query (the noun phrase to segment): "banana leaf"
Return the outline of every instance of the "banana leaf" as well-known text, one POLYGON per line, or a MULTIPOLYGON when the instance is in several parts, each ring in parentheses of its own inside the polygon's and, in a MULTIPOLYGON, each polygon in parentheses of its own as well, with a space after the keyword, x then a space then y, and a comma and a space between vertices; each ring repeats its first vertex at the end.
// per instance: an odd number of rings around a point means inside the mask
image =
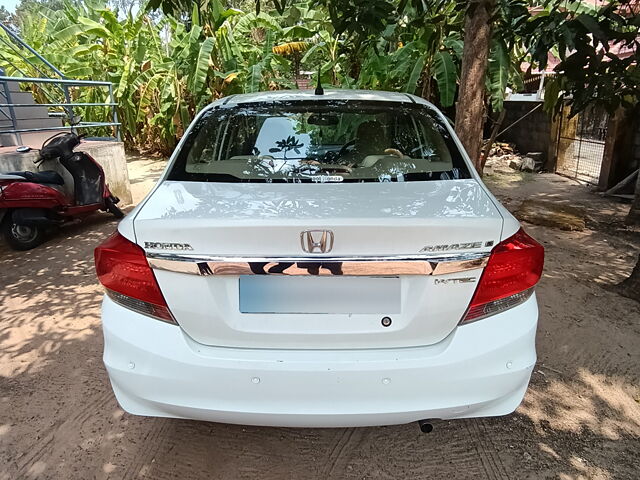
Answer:
POLYGON ((434 56, 434 74, 438 87, 440 98, 440 103, 442 107, 449 107, 453 104, 457 87, 457 71, 456 66, 450 54, 445 51, 438 51, 434 56))
POLYGON ((209 62, 214 45, 215 38, 209 37, 202 42, 199 52, 192 78, 192 92, 195 94, 201 92, 206 81, 209 67, 209 62))

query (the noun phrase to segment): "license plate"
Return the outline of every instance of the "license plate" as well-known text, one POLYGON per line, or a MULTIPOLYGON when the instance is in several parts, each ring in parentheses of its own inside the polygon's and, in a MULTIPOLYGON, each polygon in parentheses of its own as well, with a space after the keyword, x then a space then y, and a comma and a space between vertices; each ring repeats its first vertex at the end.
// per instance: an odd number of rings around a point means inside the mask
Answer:
POLYGON ((241 276, 239 280, 239 308, 241 313, 268 313, 291 314, 295 313, 322 314, 400 314, 401 298, 401 279, 396 277, 302 277, 272 276, 241 276))

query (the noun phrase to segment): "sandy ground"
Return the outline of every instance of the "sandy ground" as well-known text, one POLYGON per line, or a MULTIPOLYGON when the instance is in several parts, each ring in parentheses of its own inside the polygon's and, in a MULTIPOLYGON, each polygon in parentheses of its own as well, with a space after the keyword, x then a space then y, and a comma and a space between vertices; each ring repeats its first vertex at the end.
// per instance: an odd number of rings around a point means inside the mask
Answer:
MULTIPOLYGON (((514 414, 501 418, 438 422, 432 434, 421 434, 415 424, 379 428, 317 429, 257 428, 191 421, 135 417, 121 411, 114 399, 101 361, 102 343, 99 315, 101 292, 94 275, 92 249, 117 226, 111 217, 103 213, 80 225, 76 225, 32 252, 15 253, 0 245, 0 479, 44 478, 73 479, 318 478, 399 478, 470 479, 596 478, 637 479, 640 473, 640 303, 613 294, 605 287, 626 277, 640 248, 640 235, 624 228, 621 221, 628 207, 599 197, 585 187, 555 175, 493 175, 487 183, 509 208, 516 208, 523 199, 534 197, 583 206, 589 212, 588 229, 582 232, 566 232, 527 224, 527 228, 547 249, 546 270, 538 290, 541 313, 538 334, 539 361, 525 400, 514 414)), ((135 198, 139 200, 163 168, 160 161, 137 158, 129 163, 135 198)))

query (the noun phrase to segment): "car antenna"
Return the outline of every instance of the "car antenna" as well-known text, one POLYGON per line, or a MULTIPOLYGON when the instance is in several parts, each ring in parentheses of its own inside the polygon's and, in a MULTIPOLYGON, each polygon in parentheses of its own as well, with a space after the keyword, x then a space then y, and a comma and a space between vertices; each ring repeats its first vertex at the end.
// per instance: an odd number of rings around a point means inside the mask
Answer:
POLYGON ((315 95, 324 95, 324 91, 322 87, 321 80, 321 68, 320 66, 318 70, 318 74, 317 85, 315 91, 315 95))

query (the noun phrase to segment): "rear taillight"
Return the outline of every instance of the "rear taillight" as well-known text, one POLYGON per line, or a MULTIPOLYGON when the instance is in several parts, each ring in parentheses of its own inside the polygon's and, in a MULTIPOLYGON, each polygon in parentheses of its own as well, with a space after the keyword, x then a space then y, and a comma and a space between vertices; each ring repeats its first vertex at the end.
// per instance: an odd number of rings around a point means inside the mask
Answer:
POLYGON ((116 232, 94 250, 95 262, 98 279, 105 288, 110 298, 115 302, 127 308, 152 317, 171 323, 177 323, 171 313, 161 292, 154 274, 148 263, 144 252, 142 248, 116 232))
POLYGON ((491 253, 488 263, 483 272, 470 305, 460 323, 468 323, 506 310, 522 303, 528 299, 533 293, 533 288, 541 277, 544 260, 544 247, 528 235, 521 228, 517 233, 495 246, 491 253))

